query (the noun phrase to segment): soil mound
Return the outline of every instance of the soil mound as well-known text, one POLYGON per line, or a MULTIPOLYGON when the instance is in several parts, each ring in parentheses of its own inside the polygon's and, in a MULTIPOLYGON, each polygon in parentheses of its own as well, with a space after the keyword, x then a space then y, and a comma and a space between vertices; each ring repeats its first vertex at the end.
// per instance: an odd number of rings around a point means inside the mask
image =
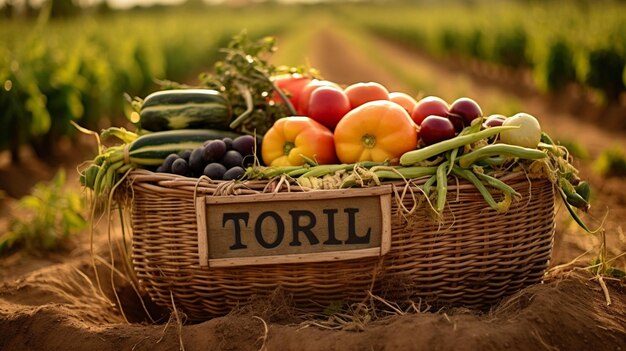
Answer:
POLYGON ((230 315, 195 324, 188 323, 182 313, 165 311, 155 306, 144 296, 140 299, 123 273, 98 258, 92 266, 91 257, 85 256, 39 269, 0 286, 0 349, 5 350, 156 350, 184 349, 189 350, 377 350, 388 349, 437 350, 527 350, 533 349, 588 350, 616 350, 626 347, 626 285, 624 280, 605 280, 612 305, 607 305, 606 296, 596 278, 586 271, 578 269, 551 275, 544 284, 532 286, 503 301, 486 314, 464 309, 431 311, 428 306, 420 306, 411 311, 379 311, 363 309, 332 316, 300 316, 280 293, 257 300, 230 315))

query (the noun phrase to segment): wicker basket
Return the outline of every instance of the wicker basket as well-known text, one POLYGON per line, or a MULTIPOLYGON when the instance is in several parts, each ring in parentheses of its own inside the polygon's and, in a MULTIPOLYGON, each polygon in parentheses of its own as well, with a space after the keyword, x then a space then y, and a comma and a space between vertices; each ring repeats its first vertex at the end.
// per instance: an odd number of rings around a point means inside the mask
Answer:
MULTIPOLYGON (((554 187, 548 180, 529 180, 524 173, 511 173, 501 178, 523 196, 514 202, 506 213, 500 214, 489 208, 480 193, 468 182, 450 183, 443 223, 435 220, 430 209, 424 204, 408 217, 402 215, 396 195, 391 202, 391 250, 384 256, 329 262, 297 263, 218 268, 201 267, 198 262, 198 236, 194 203, 195 196, 223 194, 225 184, 134 170, 127 180, 132 197, 133 261, 138 280, 157 304, 170 307, 173 297, 177 308, 184 311, 192 320, 202 320, 225 314, 250 300, 252 296, 272 293, 278 288, 289 294, 297 307, 306 310, 319 310, 332 303, 362 302, 369 292, 398 303, 421 300, 437 306, 448 305, 482 308, 491 305, 529 285, 541 282, 551 255, 555 227, 554 214, 554 187)), ((240 196, 259 193, 268 186, 267 182, 247 181, 227 190, 240 196)), ((401 201, 408 208, 414 205, 414 198, 406 196, 401 201)), ((397 189, 405 184, 391 183, 397 189)))

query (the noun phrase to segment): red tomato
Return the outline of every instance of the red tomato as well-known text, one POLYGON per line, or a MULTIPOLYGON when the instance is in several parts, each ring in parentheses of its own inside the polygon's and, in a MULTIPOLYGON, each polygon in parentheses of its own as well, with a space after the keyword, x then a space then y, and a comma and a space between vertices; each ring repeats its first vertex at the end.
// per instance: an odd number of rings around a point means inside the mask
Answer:
POLYGON ((389 94, 389 100, 398 104, 404 108, 409 114, 411 114, 417 102, 413 97, 405 93, 401 92, 392 92, 390 93, 389 94))
POLYGON ((440 98, 435 96, 427 96, 418 101, 417 104, 411 113, 412 118, 416 124, 421 125, 422 121, 428 116, 433 115, 442 117, 446 117, 449 110, 449 106, 447 102, 440 98))
MULTIPOLYGON (((289 99, 295 110, 298 107, 302 90, 312 79, 303 76, 299 74, 283 74, 285 75, 280 75, 273 78, 273 82, 277 88, 281 89, 289 99)), ((283 101, 278 93, 274 92, 272 100, 277 103, 282 103, 283 101)))
POLYGON ((382 85, 378 83, 374 82, 368 82, 366 83, 356 83, 349 86, 344 90, 350 101, 351 109, 353 109, 367 102, 379 100, 389 100, 389 93, 387 89, 382 85))
POLYGON ((300 94, 299 103, 297 109, 298 114, 308 116, 308 109, 310 97, 313 91, 319 87, 326 86, 332 86, 337 88, 341 87, 337 84, 331 81, 314 79, 308 83, 304 86, 300 94))
POLYGON ((308 116, 314 120, 322 124, 331 130, 333 130, 337 124, 346 113, 350 111, 350 103, 348 98, 342 89, 330 86, 322 86, 324 87, 319 87, 313 91, 309 99, 308 116))

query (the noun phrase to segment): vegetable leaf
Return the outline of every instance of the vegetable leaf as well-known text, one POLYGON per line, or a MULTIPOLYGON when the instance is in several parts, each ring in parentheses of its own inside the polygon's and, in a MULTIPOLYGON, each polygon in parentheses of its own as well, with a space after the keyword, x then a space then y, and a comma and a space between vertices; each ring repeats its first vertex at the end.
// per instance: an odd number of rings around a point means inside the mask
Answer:
POLYGON ((283 103, 277 103, 271 100, 272 95, 276 92, 283 97, 272 81, 272 77, 282 73, 299 73, 305 75, 312 75, 312 71, 304 68, 286 67, 277 68, 269 62, 268 58, 276 49, 274 37, 266 37, 253 41, 245 31, 235 36, 224 50, 225 58, 214 65, 214 74, 203 74, 201 78, 202 84, 208 88, 217 90, 223 93, 231 103, 234 115, 242 117, 236 119, 235 127, 242 132, 255 133, 262 136, 277 119, 296 114, 288 99, 283 99, 283 103))

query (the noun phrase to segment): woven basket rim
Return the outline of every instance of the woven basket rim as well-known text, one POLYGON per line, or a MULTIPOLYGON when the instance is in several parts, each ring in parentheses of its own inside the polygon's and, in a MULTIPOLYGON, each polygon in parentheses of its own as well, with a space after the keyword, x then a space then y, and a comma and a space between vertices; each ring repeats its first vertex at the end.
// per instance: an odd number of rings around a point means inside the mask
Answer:
MULTIPOLYGON (((128 173, 127 180, 128 184, 131 185, 136 182, 145 183, 157 183, 162 190, 169 188, 174 189, 180 187, 193 187, 203 194, 205 193, 204 189, 208 188, 213 189, 217 187, 225 187, 228 185, 236 185, 241 189, 249 189, 251 194, 261 193, 263 191, 250 190, 277 180, 275 179, 218 180, 213 180, 205 176, 197 177, 182 176, 168 173, 160 173, 142 169, 134 169, 128 173)), ((533 180, 543 179, 550 180, 547 176, 538 177, 535 175, 531 176, 525 171, 518 170, 516 171, 503 171, 488 174, 506 183, 524 181, 529 183, 533 180)), ((417 178, 412 178, 405 180, 383 180, 380 184, 386 184, 405 185, 409 183, 414 186, 426 183, 430 176, 424 176, 417 178)), ((467 180, 452 176, 456 181, 448 183, 448 189, 461 190, 470 188, 475 189, 474 185, 467 180)), ((313 189, 303 188, 297 185, 293 185, 288 188, 281 190, 306 191, 324 191, 328 189, 313 189)), ((245 195, 245 192, 235 193, 230 195, 245 195)), ((224 195, 219 193, 214 193, 213 196, 224 195)), ((354 188, 359 188, 362 186, 354 186, 354 188)))

